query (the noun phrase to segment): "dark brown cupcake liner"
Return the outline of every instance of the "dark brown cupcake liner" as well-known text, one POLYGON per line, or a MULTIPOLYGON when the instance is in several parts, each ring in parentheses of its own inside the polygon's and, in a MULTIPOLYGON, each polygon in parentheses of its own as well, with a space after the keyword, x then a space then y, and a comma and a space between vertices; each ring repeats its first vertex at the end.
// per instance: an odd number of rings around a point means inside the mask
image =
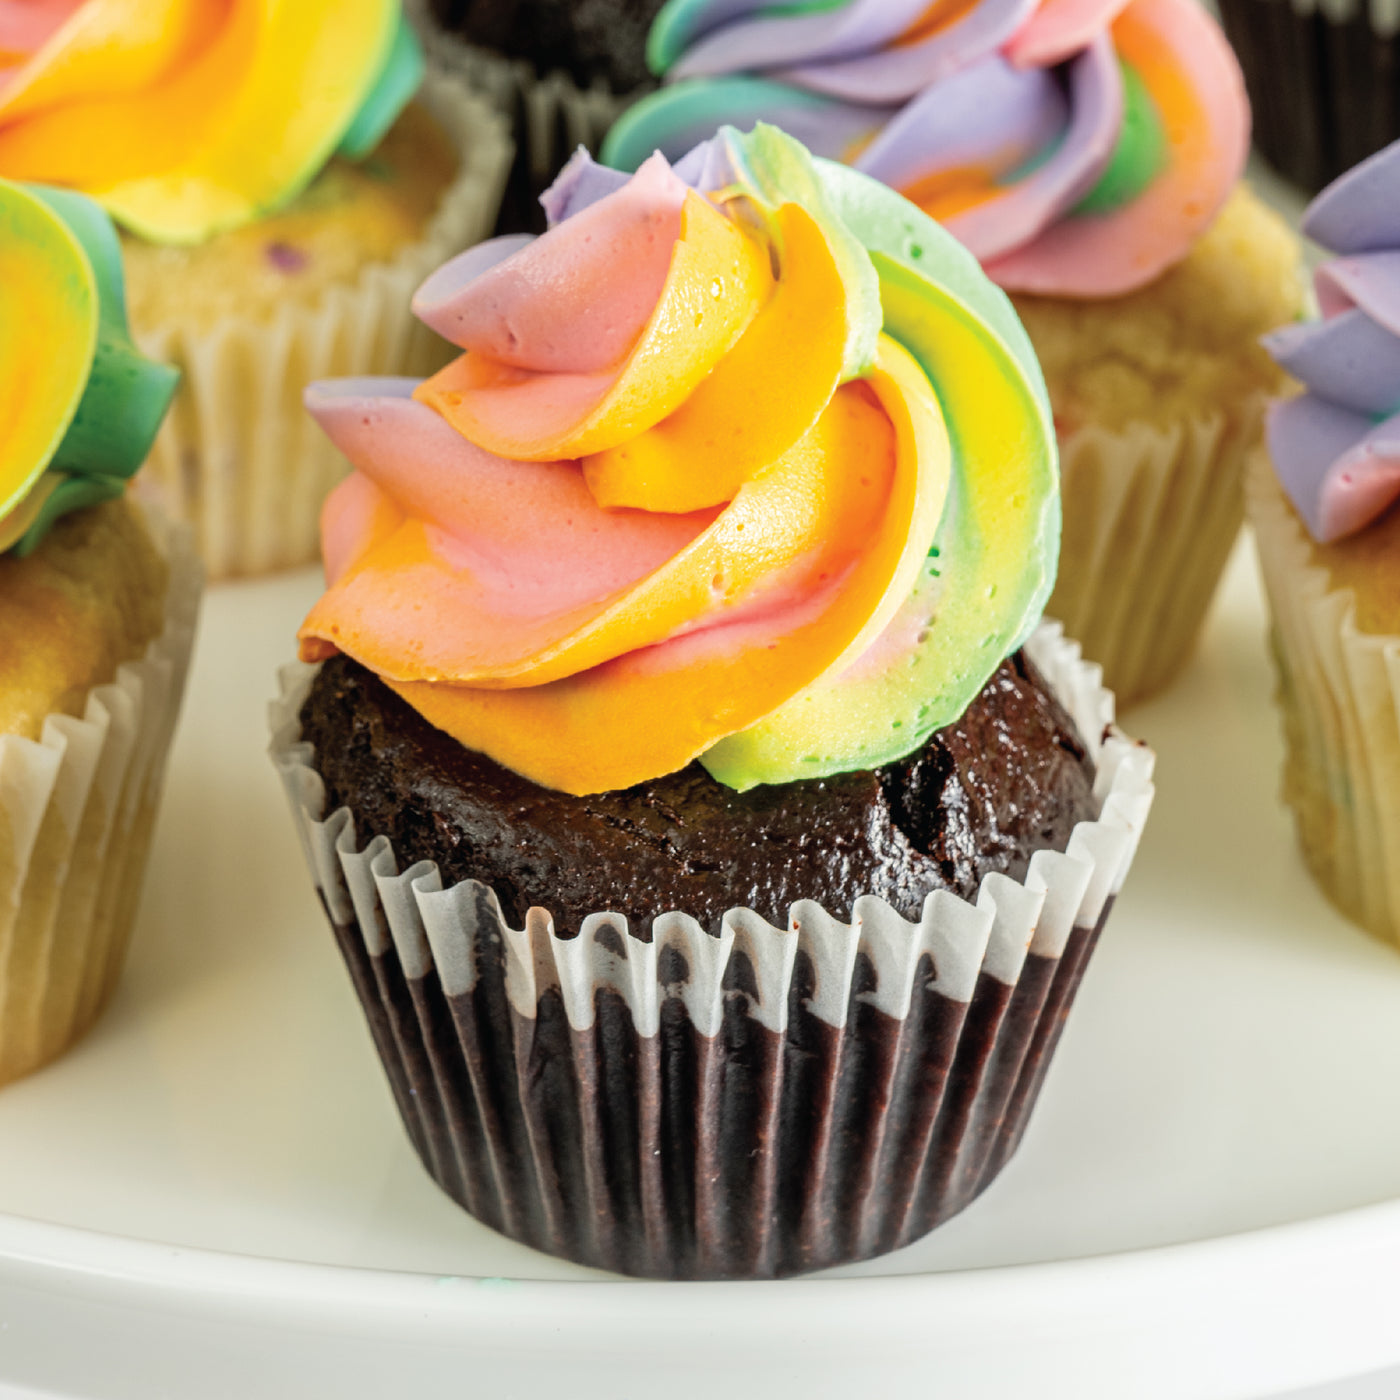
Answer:
POLYGON ((542 75, 526 60, 509 58, 469 44, 439 30, 421 12, 416 18, 432 63, 472 88, 508 121, 516 148, 494 231, 496 235, 545 231, 545 216, 538 200, 580 145, 596 155, 617 115, 640 93, 617 94, 600 81, 584 88, 561 70, 542 75))
POLYGON ((1253 111, 1255 145, 1284 176, 1314 192, 1366 157, 1400 137, 1400 5, 1387 0, 1219 0, 1224 29, 1239 58, 1253 111))
POLYGON ((911 1243, 971 1202, 1017 1147, 1085 967, 1129 866, 1152 799, 1152 754, 1112 728, 1112 697, 1053 624, 1040 630, 1027 647, 1075 719, 1098 765, 1099 820, 1078 824, 1065 851, 1036 852, 1023 882, 988 874, 974 904, 939 890, 912 923, 872 895, 857 900, 847 925, 810 900, 794 903, 785 930, 744 909, 728 910, 715 937, 685 913, 659 913, 647 934, 610 912, 587 916, 576 937, 558 938, 544 909, 531 909, 521 930, 510 929, 491 890, 471 879, 445 890, 431 861, 400 871, 386 836, 360 842, 348 807, 322 818, 325 793, 297 719, 314 670, 290 668, 273 711, 273 755, 283 775, 312 872, 367 1017, 409 1136, 429 1173, 464 1209, 510 1238, 587 1265, 654 1278, 774 1278, 867 1258, 911 1243))

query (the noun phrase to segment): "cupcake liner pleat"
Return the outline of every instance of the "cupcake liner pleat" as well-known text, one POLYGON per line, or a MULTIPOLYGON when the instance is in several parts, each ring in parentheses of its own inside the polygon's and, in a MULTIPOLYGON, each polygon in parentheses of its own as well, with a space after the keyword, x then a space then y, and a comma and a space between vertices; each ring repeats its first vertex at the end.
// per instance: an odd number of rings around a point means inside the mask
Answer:
POLYGON ((1123 708, 1165 687, 1188 662, 1243 518, 1243 465, 1261 430, 1264 395, 1252 395, 1231 410, 1210 412, 1159 426, 1136 422, 1117 432, 1089 425, 1060 439, 1064 529, 1058 577, 1048 609, 1103 667, 1105 681, 1123 708))
POLYGON ((1357 628, 1352 591, 1331 588, 1327 571, 1312 562, 1309 538, 1291 509, 1263 450, 1253 460, 1249 478, 1249 508, 1273 620, 1273 646, 1285 740, 1283 797, 1293 812, 1303 854, 1317 881, 1340 910, 1376 936, 1400 945, 1400 680, 1400 637, 1368 634, 1357 628))
POLYGON ((229 315, 206 327, 176 324, 136 328, 143 353, 181 368, 182 383, 136 488, 169 516, 192 524, 210 578, 252 575, 313 563, 319 558, 319 513, 325 497, 350 468, 303 408, 301 391, 313 379, 358 375, 426 376, 446 362, 454 350, 411 316, 411 296, 426 275, 451 256, 490 234, 512 152, 503 121, 482 98, 436 67, 430 67, 419 95, 453 140, 462 162, 421 240, 401 250, 392 261, 367 265, 353 284, 330 286, 316 304, 286 303, 270 321, 229 315))
POLYGON ((1309 191, 1316 191, 1362 159, 1400 137, 1400 47, 1397 43, 1400 9, 1390 0, 1322 0, 1222 0, 1220 11, 1226 33, 1239 58, 1254 114, 1253 133, 1256 146, 1279 171, 1309 191))
POLYGON ((1113 727, 1113 699, 1056 624, 1043 626, 1027 648, 1076 720, 1096 763, 1100 818, 1077 826, 1065 851, 1037 851, 1023 880, 988 874, 974 903, 934 891, 912 923, 875 896, 858 898, 846 923, 810 900, 795 902, 783 929, 740 907, 726 912, 715 937, 684 912, 658 912, 648 932, 607 911, 587 916, 576 937, 559 938, 545 909, 531 908, 521 930, 509 927, 491 890, 471 879, 447 889, 430 861, 401 871, 385 835, 360 836, 348 807, 324 815, 325 793, 297 719, 315 668, 289 667, 272 711, 273 756, 283 776, 307 857, 414 1148, 440 1186, 482 1222, 540 1250, 622 1273, 665 1278, 773 1278, 865 1258, 916 1240, 982 1191, 1018 1143, 1093 944, 1132 859, 1152 799, 1152 755, 1113 727))
POLYGON ((164 629, 141 660, 120 666, 115 682, 92 689, 82 718, 50 714, 37 741, 10 735, 0 736, 0 1085, 39 1068, 83 1034, 103 1007, 119 975, 136 909, 169 745, 180 706, 193 638, 200 572, 188 531, 152 520, 152 531, 171 565, 164 629))
POLYGON ((541 76, 528 60, 510 58, 467 43, 436 28, 430 18, 418 21, 431 59, 445 71, 456 74, 485 97, 510 125, 515 151, 495 228, 497 234, 544 231, 545 217, 538 199, 580 145, 596 155, 616 118, 639 94, 616 94, 600 81, 584 89, 560 70, 541 76))

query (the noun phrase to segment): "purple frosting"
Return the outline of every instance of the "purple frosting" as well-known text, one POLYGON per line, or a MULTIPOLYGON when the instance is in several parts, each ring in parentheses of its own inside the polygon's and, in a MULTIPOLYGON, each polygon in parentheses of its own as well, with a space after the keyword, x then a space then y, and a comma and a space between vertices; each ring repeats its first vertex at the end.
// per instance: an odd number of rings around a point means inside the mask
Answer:
MULTIPOLYGON (((665 81, 753 74, 778 86, 765 89, 763 116, 796 136, 815 153, 837 159, 913 197, 922 178, 969 170, 984 173, 996 196, 944 219, 950 231, 984 263, 1028 243, 1065 215, 1096 185, 1112 158, 1125 110, 1123 80, 1106 25, 1121 4, 1104 3, 1097 37, 1077 45, 1063 70, 1009 56, 1005 48, 1036 14, 1040 0, 977 0, 920 38, 909 39, 910 29, 929 16, 930 0, 847 0, 835 7, 797 14, 767 0, 672 0, 676 19, 667 28, 667 53, 676 50, 665 81)), ((724 89, 719 109, 656 140, 664 155, 675 158, 723 119, 744 125, 733 95, 724 89)))
POLYGON ((1264 344, 1280 365, 1307 386, 1304 395, 1273 405, 1268 420, 1268 445, 1279 479, 1314 539, 1325 544, 1361 531, 1400 501, 1400 145, 1399 141, 1354 168, 1317 196, 1304 217, 1303 231, 1341 256, 1319 268, 1315 280, 1323 321, 1286 327, 1265 337, 1264 344))

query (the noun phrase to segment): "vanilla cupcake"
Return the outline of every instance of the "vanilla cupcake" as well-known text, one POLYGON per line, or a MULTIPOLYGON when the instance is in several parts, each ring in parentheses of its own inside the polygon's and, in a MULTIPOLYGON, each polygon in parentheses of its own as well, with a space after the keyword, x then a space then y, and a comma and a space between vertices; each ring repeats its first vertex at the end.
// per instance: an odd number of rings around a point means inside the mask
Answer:
POLYGON ((164 766, 188 663, 198 592, 198 569, 186 536, 145 516, 124 497, 125 483, 143 460, 176 386, 176 373, 137 353, 126 328, 118 237, 101 209, 77 194, 0 181, 0 277, 7 315, 0 322, 0 377, 8 416, 0 440, 0 1084, 50 1061, 85 1031, 107 1000, 119 973, 136 906, 164 766))
POLYGON ((1306 385, 1306 392, 1272 407, 1266 442, 1250 476, 1250 511, 1273 615, 1273 636, 1286 743, 1283 796, 1293 810, 1304 856, 1323 889, 1341 910, 1375 935, 1400 944, 1400 314, 1400 273, 1400 149, 1398 142, 1367 160, 1324 191, 1307 210, 1303 231, 1338 255, 1315 274, 1323 321, 1279 330, 1265 342, 1282 367, 1306 385))
POLYGON ((851 164, 900 190, 962 241, 1013 299, 1044 369, 1060 444, 1065 518, 1064 554, 1050 610, 1103 666, 1122 704, 1167 685, 1187 659, 1243 515, 1242 464, 1258 438, 1265 400, 1282 382, 1256 339, 1301 308, 1297 245, 1281 221, 1238 186, 1248 147, 1249 114, 1237 65, 1217 26, 1194 0, 1145 0, 1095 7, 994 0, 931 10, 920 0, 851 0, 796 15, 716 0, 670 0, 651 33, 651 58, 668 85, 621 116, 604 148, 604 160, 630 169, 654 149, 677 156, 721 122, 775 121, 822 154, 851 164))
POLYGON ((182 369, 183 383, 140 488, 170 515, 194 523, 206 563, 214 576, 261 572, 314 560, 319 503, 346 469, 341 458, 303 430, 297 386, 325 373, 423 372, 441 361, 438 347, 403 313, 404 297, 429 267, 491 230, 510 152, 500 119, 459 83, 429 71, 396 0, 280 0, 263 6, 243 0, 216 10, 189 0, 94 0, 42 8, 0 0, 8 48, 0 58, 0 176, 67 186, 97 199, 122 227, 133 329, 143 350, 182 369))

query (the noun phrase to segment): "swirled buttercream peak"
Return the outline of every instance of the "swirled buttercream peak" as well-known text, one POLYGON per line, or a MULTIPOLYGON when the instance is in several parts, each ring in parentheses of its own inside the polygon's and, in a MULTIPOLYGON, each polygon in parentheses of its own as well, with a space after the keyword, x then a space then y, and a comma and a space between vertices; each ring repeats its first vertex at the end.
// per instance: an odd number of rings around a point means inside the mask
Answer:
POLYGON ((357 470, 329 501, 323 522, 328 588, 300 631, 307 659, 342 650, 372 669, 440 729, 544 785, 576 793, 625 787, 699 760, 734 788, 877 765, 908 752, 958 714, 1035 619, 1051 582, 1059 529, 1053 441, 1043 387, 1018 322, 969 257, 918 211, 874 182, 810 156, 783 133, 763 127, 747 138, 729 130, 673 167, 657 155, 629 178, 577 156, 546 200, 554 224, 539 240, 474 248, 427 279, 415 310, 464 352, 429 381, 344 381, 311 387, 307 405, 357 470))
POLYGON ((1268 421, 1268 444, 1277 475, 1315 540, 1326 544, 1360 531, 1400 501, 1400 141, 1369 158, 1332 184, 1309 206, 1302 226, 1308 235, 1340 255, 1320 266, 1314 279, 1323 320, 1286 327, 1265 337, 1265 345, 1282 367, 1306 385, 1306 393, 1272 406, 1268 421))
POLYGON ((355 159, 372 150, 416 87, 422 71, 422 55, 395 0, 0 0, 0 177, 64 186, 92 196, 123 225, 156 242, 188 243, 251 220, 298 194, 337 150, 355 159))
POLYGON ((604 159, 629 168, 654 149, 674 157, 724 122, 776 121, 821 155, 842 160, 899 190, 946 226, 978 256, 995 282, 1011 290, 1078 297, 1112 297, 1142 286, 1183 257, 1214 216, 1244 168, 1250 118, 1238 67, 1219 29, 1194 0, 839 0, 836 4, 771 6, 754 0, 670 0, 653 27, 650 57, 667 85, 623 114, 607 139, 604 159))

